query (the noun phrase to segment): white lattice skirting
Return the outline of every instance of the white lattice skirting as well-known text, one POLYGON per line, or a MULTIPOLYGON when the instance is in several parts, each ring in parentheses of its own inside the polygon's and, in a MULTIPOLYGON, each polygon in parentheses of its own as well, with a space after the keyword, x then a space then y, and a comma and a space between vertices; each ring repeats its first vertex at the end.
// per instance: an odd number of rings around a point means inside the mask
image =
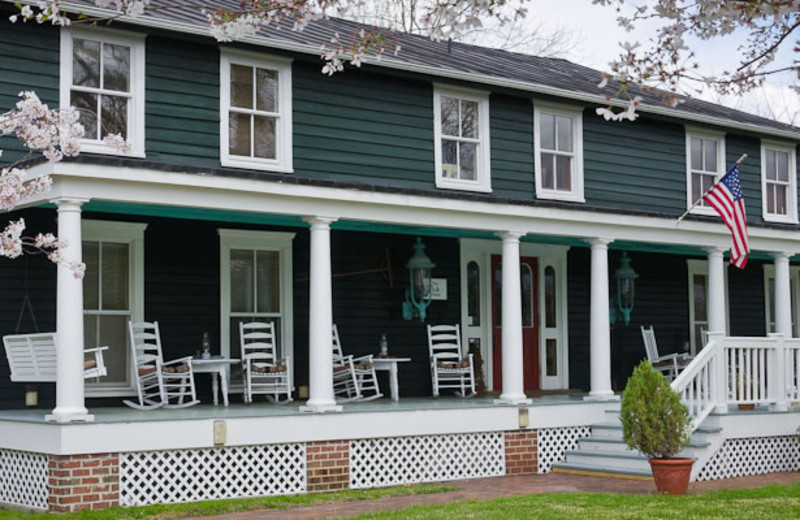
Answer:
POLYGON ((505 475, 505 449, 503 433, 496 432, 443 435, 421 436, 371 439, 350 441, 350 488, 358 489, 415 483, 452 480, 505 475))
POLYGON ((574 427, 554 428, 539 429, 537 433, 538 461, 538 474, 547 473, 551 471, 553 464, 564 460, 566 451, 577 449, 579 439, 590 436, 591 432, 591 426, 578 426, 574 427))
POLYGON ((306 493, 306 453, 305 444, 280 444, 272 445, 168 451, 120 453, 120 504, 126 506, 144 505, 159 503, 179 503, 206 500, 306 493))
POLYGON ((10 450, 0 449, 0 504, 19 506, 35 509, 47 510, 49 493, 48 486, 48 469, 49 459, 47 455, 10 450))
POLYGON ((774 437, 740 438, 726 440, 720 448, 705 465, 698 475, 697 481, 723 479, 767 473, 800 470, 800 440, 795 436, 778 436, 774 437))

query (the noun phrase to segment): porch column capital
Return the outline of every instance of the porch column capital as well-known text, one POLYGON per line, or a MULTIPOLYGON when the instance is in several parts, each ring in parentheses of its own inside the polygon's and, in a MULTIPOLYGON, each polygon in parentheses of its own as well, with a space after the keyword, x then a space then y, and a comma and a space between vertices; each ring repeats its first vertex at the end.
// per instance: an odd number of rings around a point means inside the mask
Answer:
POLYGON ((584 238, 584 241, 591 245, 593 249, 597 248, 602 249, 606 249, 609 244, 615 240, 610 238, 604 237, 590 237, 588 238, 584 238))
POLYGON ((792 255, 792 253, 785 252, 781 251, 776 251, 774 252, 770 252, 770 257, 771 255, 776 263, 781 262, 789 262, 792 255))
POLYGON ((495 233, 496 236, 500 238, 505 242, 510 241, 514 242, 518 242, 520 238, 526 235, 527 233, 522 231, 514 230, 509 230, 505 231, 500 231, 495 233))
POLYGON ((329 228, 332 223, 338 220, 338 217, 320 216, 307 216, 302 219, 309 224, 312 229, 320 229, 329 228))
POLYGON ((60 249, 63 260, 57 265, 56 323, 57 338, 56 393, 56 406, 45 419, 56 422, 89 421, 94 420, 85 407, 84 354, 83 278, 75 278, 74 267, 82 262, 81 206, 88 199, 66 198, 59 198, 51 201, 57 205, 58 218, 57 231, 59 240, 68 245, 60 249))
POLYGON ((615 398, 611 385, 611 358, 609 312, 609 296, 608 244, 612 241, 605 237, 593 237, 585 240, 591 245, 590 333, 590 362, 591 388, 588 399, 599 400, 610 400, 615 398))
POLYGON ((723 257, 722 256, 727 249, 727 248, 716 246, 711 246, 707 247, 702 248, 707 254, 709 258, 723 257))

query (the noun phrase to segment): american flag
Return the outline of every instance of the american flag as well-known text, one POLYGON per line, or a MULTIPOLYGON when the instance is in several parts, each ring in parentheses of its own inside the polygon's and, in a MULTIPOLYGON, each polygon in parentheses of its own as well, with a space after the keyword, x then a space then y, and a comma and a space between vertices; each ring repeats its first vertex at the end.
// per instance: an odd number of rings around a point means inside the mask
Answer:
POLYGON ((746 213, 742 193, 738 163, 731 168, 720 181, 707 191, 703 198, 720 215, 732 234, 731 261, 736 267, 743 269, 747 262, 747 255, 749 251, 747 231, 746 213))

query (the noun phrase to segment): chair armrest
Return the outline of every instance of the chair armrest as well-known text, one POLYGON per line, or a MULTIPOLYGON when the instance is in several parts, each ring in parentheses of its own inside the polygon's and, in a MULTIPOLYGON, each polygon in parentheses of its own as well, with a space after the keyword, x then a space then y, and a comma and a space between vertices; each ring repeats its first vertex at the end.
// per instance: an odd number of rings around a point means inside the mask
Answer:
POLYGON ((84 350, 84 353, 96 353, 100 351, 107 350, 110 348, 108 346, 104 346, 102 347, 98 347, 87 349, 84 350))
POLYGON ((161 366, 173 365, 178 364, 187 364, 191 366, 191 360, 194 358, 191 356, 185 356, 187 357, 178 358, 167 362, 163 362, 162 361, 161 366))
POLYGON ((373 362, 373 358, 374 356, 370 354, 371 355, 366 355, 355 358, 354 357, 352 361, 357 364, 366 362, 371 363, 373 362))

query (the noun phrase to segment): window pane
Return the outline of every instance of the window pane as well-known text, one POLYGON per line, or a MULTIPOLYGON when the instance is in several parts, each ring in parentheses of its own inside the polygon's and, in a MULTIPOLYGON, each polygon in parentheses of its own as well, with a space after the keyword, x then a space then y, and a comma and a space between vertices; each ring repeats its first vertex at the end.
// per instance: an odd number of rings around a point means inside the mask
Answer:
POLYGON ((280 277, 279 252, 275 251, 257 251, 256 255, 258 288, 257 286, 258 302, 256 311, 260 313, 270 312, 280 312, 280 277))
POLYGON ((70 105, 78 109, 80 116, 80 122, 84 127, 85 132, 84 137, 88 139, 97 139, 98 96, 98 95, 89 93, 72 91, 71 96, 70 105))
POLYGON ((694 320, 703 322, 707 321, 707 294, 706 275, 695 274, 692 282, 693 286, 694 310, 694 320))
POLYGON ((768 278, 768 296, 770 313, 769 320, 769 327, 768 333, 772 333, 775 332, 775 316, 776 312, 775 301, 775 278, 768 278))
POLYGON ((104 360, 109 374, 100 380, 100 384, 124 383, 128 380, 127 368, 129 356, 128 352, 127 329, 127 321, 131 319, 129 315, 104 315, 97 317, 97 341, 96 346, 106 346, 110 348, 103 352, 104 360))
POLYGON ((706 171, 717 171, 717 145, 716 141, 705 139, 703 141, 704 169, 706 171))
POLYGON ((275 144, 276 136, 276 118, 259 116, 254 116, 254 131, 255 135, 254 150, 254 154, 256 157, 272 159, 276 158, 276 148, 275 144))
POLYGON ((545 268, 544 274, 545 294, 545 327, 552 328, 556 328, 556 289, 555 270, 551 265, 545 268))
POLYGON ((129 310, 129 245, 124 243, 103 243, 102 244, 102 310, 129 310))
POLYGON ((460 178, 464 180, 476 180, 476 161, 477 143, 467 143, 463 142, 459 144, 460 158, 460 178))
POLYGON ((557 365, 557 341, 554 339, 546 339, 546 376, 558 376, 557 365))
POLYGON ((236 107, 253 109, 253 67, 231 64, 231 83, 230 88, 231 94, 230 105, 236 107))
POLYGON ((541 157, 542 167, 541 165, 542 179, 542 185, 543 189, 551 190, 555 190, 555 167, 555 155, 542 152, 541 157))
POLYGON ((772 214, 776 214, 776 190, 777 186, 773 184, 767 184, 765 188, 766 192, 767 210, 766 208, 767 213, 772 214))
POLYGON ((480 270, 477 262, 472 261, 467 264, 467 296, 468 318, 468 326, 481 326, 481 311, 480 288, 480 270))
POLYGON ((442 135, 459 136, 459 103, 457 99, 448 97, 441 97, 441 119, 442 135))
POLYGON ((776 161, 776 152, 773 150, 765 150, 766 168, 766 178, 770 180, 777 180, 776 161))
POLYGON ((104 136, 110 134, 120 134, 123 138, 127 138, 128 100, 122 97, 101 95, 102 107, 101 121, 102 129, 101 134, 104 136))
POLYGON ((775 195, 775 201, 774 208, 771 212, 776 214, 783 215, 787 215, 787 198, 786 194, 787 190, 787 186, 783 185, 774 185, 775 195))
POLYGON ((541 114, 540 119, 540 145, 543 150, 555 150, 555 116, 551 114, 541 114))
POLYGON ((256 75, 257 89, 256 108, 263 111, 278 112, 278 72, 261 69, 256 69, 256 75))
POLYGON ((96 41, 92 41, 75 38, 73 41, 73 85, 100 88, 100 43, 96 41))
POLYGON ((694 170, 702 170, 702 140, 698 138, 692 137, 690 141, 690 147, 691 169, 694 170))
POLYGON ((556 187, 559 191, 571 191, 571 157, 558 155, 560 156, 556 156, 556 172, 557 176, 556 187))
POLYGON ((454 141, 442 140, 442 176, 445 178, 458 178, 458 166, 457 162, 458 158, 458 144, 454 141))
POLYGON ((479 127, 478 120, 478 103, 471 101, 461 101, 461 108, 462 136, 470 138, 478 138, 479 127))
POLYGON ((109 44, 103 44, 103 89, 130 92, 129 82, 130 68, 130 48, 126 46, 109 44))
POLYGON ((527 264, 520 264, 520 277, 522 300, 522 327, 534 327, 534 307, 533 300, 534 296, 533 291, 533 275, 531 267, 527 264))
POLYGON ((90 242, 84 241, 82 245, 82 251, 83 261, 86 266, 83 282, 84 305, 84 309, 95 310, 99 309, 99 242, 90 242))
POLYGON ((254 256, 252 250, 230 250, 230 281, 231 285, 230 290, 231 312, 254 312, 254 296, 253 292, 254 286, 254 256))
POLYGON ((229 144, 230 148, 229 152, 231 155, 250 156, 251 137, 250 130, 251 116, 246 114, 230 113, 229 124, 229 144))
POLYGON ((776 152, 777 166, 777 179, 784 182, 789 182, 789 170, 788 166, 789 154, 786 152, 776 152))
POLYGON ((557 119, 557 143, 559 151, 568 152, 573 152, 572 131, 572 119, 568 117, 558 116, 557 119))

